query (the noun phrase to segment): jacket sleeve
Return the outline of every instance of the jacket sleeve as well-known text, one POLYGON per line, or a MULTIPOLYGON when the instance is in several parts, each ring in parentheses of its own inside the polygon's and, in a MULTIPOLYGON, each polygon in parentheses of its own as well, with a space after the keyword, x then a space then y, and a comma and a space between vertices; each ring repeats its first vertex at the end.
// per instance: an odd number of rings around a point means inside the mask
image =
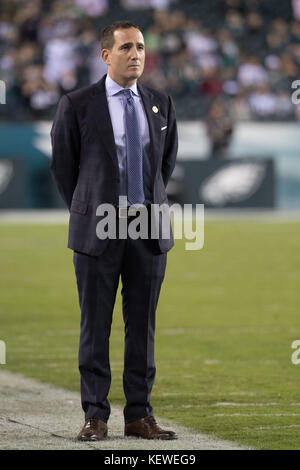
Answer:
POLYGON ((162 161, 162 175, 165 187, 166 187, 170 177, 174 169, 177 155, 178 147, 178 135, 176 119, 175 110, 173 102, 170 96, 169 98, 168 123, 167 133, 166 138, 164 151, 162 161))
POLYGON ((80 133, 74 109, 70 99, 66 94, 60 99, 51 131, 52 155, 51 167, 58 189, 68 208, 70 209, 72 200, 73 193, 75 189, 79 173, 80 153, 80 133))

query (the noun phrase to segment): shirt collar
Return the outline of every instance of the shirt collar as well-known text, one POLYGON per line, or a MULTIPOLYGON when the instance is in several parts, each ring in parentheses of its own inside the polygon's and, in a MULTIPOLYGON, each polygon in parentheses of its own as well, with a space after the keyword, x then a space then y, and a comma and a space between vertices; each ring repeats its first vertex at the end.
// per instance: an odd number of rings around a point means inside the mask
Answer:
MULTIPOLYGON (((105 82, 106 90, 108 96, 112 96, 118 93, 125 88, 122 87, 117 83, 113 80, 112 81, 111 77, 107 74, 105 82)), ((137 82, 136 82, 128 89, 131 89, 134 94, 134 95, 139 96, 139 93, 137 87, 137 82)))

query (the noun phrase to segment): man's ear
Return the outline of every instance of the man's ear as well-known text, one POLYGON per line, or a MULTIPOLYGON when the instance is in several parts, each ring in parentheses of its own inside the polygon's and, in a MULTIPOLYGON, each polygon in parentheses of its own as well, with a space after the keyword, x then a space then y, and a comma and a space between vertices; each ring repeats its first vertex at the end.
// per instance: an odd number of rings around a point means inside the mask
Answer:
POLYGON ((102 49, 101 52, 101 56, 104 62, 108 65, 110 65, 110 53, 109 49, 102 49))

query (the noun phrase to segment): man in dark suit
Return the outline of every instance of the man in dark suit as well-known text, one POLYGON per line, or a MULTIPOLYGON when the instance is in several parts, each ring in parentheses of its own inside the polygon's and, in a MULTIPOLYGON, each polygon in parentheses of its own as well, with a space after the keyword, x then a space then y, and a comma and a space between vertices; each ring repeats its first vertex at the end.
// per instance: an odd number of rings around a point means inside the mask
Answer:
POLYGON ((107 398, 111 381, 109 358, 109 340, 114 304, 120 276, 122 280, 122 302, 125 327, 125 347, 123 381, 126 404, 124 409, 125 435, 153 439, 175 439, 175 433, 161 428, 157 425, 150 402, 150 396, 155 376, 154 347, 155 313, 165 272, 167 252, 174 244, 172 230, 167 238, 158 230, 157 238, 117 238, 100 239, 96 232, 99 216, 96 208, 102 204, 111 204, 116 210, 116 227, 123 223, 129 224, 137 216, 132 207, 147 207, 147 215, 152 214, 152 205, 167 203, 166 185, 174 168, 177 152, 177 131, 175 113, 171 97, 136 83, 143 71, 145 56, 144 39, 139 27, 128 21, 114 22, 103 30, 101 40, 101 54, 108 67, 108 73, 97 83, 64 95, 60 101, 51 132, 53 155, 51 167, 59 189, 70 211, 68 247, 74 250, 74 261, 81 312, 81 327, 79 351, 79 368, 81 376, 81 391, 82 405, 85 415, 85 424, 76 439, 83 440, 99 440, 107 437, 107 423, 110 413, 110 406, 107 398))

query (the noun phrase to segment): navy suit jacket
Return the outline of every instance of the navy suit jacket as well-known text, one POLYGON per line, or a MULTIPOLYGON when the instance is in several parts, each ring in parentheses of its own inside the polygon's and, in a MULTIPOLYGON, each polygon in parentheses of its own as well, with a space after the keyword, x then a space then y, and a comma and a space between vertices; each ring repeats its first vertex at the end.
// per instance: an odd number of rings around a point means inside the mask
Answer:
MULTIPOLYGON (((118 207, 119 189, 119 170, 112 125, 110 117, 105 88, 105 75, 97 83, 71 92, 63 96, 60 100, 51 130, 52 152, 51 168, 59 190, 70 212, 68 247, 73 250, 96 256, 103 252, 108 242, 97 237, 96 226, 101 218, 95 214, 99 204, 108 203, 118 207)), ((178 144, 177 128, 174 107, 170 97, 157 91, 138 84, 138 89, 141 95, 149 126, 153 203, 158 204, 167 203, 166 186, 174 168, 177 154, 178 144)), ((167 252, 174 244, 172 229, 169 238, 165 239, 161 237, 157 240, 158 252, 167 252)))

